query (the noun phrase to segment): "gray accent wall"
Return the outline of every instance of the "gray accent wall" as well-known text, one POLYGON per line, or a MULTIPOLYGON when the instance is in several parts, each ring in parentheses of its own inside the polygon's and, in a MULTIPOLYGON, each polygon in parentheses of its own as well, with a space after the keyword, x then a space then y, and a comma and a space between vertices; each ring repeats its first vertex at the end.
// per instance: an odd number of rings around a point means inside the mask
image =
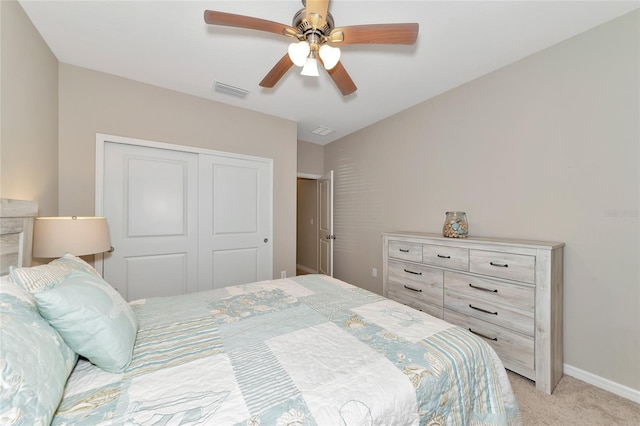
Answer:
POLYGON ((639 144, 640 13, 635 11, 445 93, 325 146, 325 170, 335 170, 335 277, 381 294, 383 276, 372 277, 372 267, 382 270, 382 231, 408 231, 441 232, 446 210, 461 210, 467 213, 471 235, 559 241, 566 242, 564 272, 564 363, 640 392, 640 161, 639 144))

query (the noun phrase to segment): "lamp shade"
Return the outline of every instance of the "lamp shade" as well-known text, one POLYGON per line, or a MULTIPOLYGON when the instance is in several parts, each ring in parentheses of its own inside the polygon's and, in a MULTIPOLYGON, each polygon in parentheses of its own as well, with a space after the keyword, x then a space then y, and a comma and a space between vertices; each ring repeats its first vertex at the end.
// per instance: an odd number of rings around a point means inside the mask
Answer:
POLYGON ((324 44, 320 47, 319 52, 320 57, 324 65, 325 69, 330 70, 336 66, 341 56, 341 52, 339 48, 335 48, 330 46, 326 44, 324 44))
POLYGON ((48 258, 61 257, 66 253, 70 253, 76 256, 80 256, 105 252, 110 250, 110 240, 107 220, 103 217, 77 217, 36 217, 34 223, 33 257, 48 258))
POLYGON ((319 76, 319 74, 317 65, 317 61, 311 54, 306 60, 305 64, 301 72, 301 75, 308 76, 315 76, 315 77, 319 76))
POLYGON ((301 41, 296 43, 291 43, 288 48, 288 53, 290 58, 295 65, 301 67, 305 65, 307 58, 310 52, 310 46, 308 42, 304 41, 301 41))

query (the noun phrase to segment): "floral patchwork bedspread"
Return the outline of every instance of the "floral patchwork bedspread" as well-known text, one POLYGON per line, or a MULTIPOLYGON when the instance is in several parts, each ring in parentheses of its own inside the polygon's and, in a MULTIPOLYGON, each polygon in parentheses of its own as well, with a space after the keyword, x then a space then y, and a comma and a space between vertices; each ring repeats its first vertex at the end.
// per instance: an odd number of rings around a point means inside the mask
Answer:
POLYGON ((478 424, 507 425, 520 423, 516 402, 503 367, 493 350, 481 340, 462 329, 370 292, 326 276, 308 275, 293 278, 267 281, 168 298, 153 298, 132 302, 140 324, 131 364, 123 374, 110 374, 81 359, 68 380, 64 397, 52 422, 58 425, 96 425, 103 424, 148 425, 456 425, 478 424))

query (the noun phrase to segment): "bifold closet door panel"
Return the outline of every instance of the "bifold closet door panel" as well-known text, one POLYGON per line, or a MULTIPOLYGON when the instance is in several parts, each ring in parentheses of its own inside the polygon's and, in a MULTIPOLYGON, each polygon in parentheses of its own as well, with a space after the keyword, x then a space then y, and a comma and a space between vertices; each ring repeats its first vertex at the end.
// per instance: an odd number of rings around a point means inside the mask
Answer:
POLYGON ((128 300, 157 296, 169 296, 197 291, 198 269, 198 154, 117 143, 106 143, 104 159, 103 214, 107 218, 114 252, 106 254, 104 265, 105 280, 112 285, 128 300))
POLYGON ((199 160, 199 290, 204 290, 263 280, 272 279, 272 163, 266 161, 220 156, 200 155, 199 160))

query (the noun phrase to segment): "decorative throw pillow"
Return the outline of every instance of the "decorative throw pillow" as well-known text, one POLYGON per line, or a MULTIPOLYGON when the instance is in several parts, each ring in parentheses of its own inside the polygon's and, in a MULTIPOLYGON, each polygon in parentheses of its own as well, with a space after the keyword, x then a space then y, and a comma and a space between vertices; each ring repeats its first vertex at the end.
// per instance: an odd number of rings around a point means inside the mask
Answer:
POLYGON ((89 264, 80 258, 68 253, 58 259, 53 260, 49 264, 31 267, 10 267, 10 271, 11 279, 17 283, 30 293, 38 292, 44 289, 59 283, 72 271, 77 270, 88 272, 95 276, 100 277, 100 274, 89 264))
POLYGON ((32 297, 16 284, 8 280, 8 276, 0 277, 0 322, 2 326, 2 337, 0 341, 0 424, 49 425, 61 399, 67 379, 77 360, 77 355, 67 345, 60 336, 39 314, 32 297))
POLYGON ((61 282, 52 287, 33 294, 41 314, 62 337, 75 352, 87 358, 95 365, 108 372, 121 372, 129 365, 138 327, 138 321, 131 307, 113 287, 95 275, 82 271, 73 271, 61 282))

